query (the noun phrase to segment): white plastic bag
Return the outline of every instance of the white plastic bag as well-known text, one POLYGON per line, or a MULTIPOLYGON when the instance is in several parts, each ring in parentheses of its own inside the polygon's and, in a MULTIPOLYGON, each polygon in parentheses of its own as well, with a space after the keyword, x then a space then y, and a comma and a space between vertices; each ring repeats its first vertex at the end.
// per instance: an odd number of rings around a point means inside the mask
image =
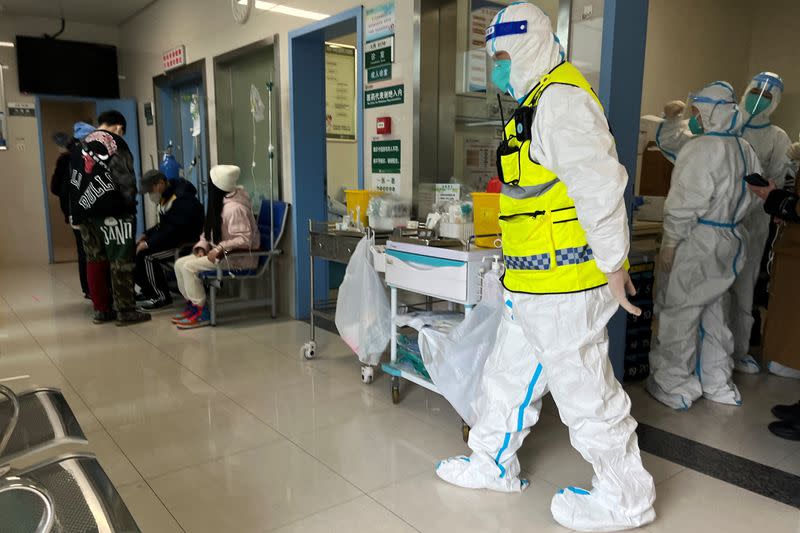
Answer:
POLYGON ((341 337, 357 355, 363 364, 377 365, 390 340, 391 326, 390 306, 384 286, 373 266, 369 238, 363 237, 357 246, 347 266, 344 279, 339 289, 335 319, 335 323, 341 337))
POLYGON ((424 364, 433 382, 466 423, 471 426, 478 420, 472 402, 478 394, 484 366, 495 344, 497 334, 503 315, 503 289, 497 272, 491 271, 484 275, 481 301, 459 325, 448 333, 441 332, 429 327, 421 330, 419 336, 419 344, 424 364))

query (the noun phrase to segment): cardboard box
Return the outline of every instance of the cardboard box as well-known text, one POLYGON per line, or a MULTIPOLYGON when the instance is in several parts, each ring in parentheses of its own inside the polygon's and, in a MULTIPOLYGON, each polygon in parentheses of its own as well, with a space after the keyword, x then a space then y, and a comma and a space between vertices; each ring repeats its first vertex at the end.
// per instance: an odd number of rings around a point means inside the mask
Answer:
POLYGON ((775 249, 775 257, 770 286, 769 306, 766 320, 763 345, 763 359, 774 361, 794 369, 800 369, 800 307, 800 229, 800 224, 786 225, 775 249))
POLYGON ((638 194, 642 196, 667 196, 670 187, 671 179, 671 175, 674 165, 667 159, 666 159, 658 148, 655 142, 650 142, 645 149, 643 154, 641 174, 638 194))

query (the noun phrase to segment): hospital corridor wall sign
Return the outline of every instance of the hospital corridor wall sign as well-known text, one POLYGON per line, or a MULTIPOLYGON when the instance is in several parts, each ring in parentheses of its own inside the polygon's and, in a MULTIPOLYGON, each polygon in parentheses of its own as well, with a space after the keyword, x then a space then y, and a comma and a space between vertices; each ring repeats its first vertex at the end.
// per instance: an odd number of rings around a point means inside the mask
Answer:
POLYGON ((389 174, 399 174, 401 170, 400 156, 401 156, 401 140, 389 140, 385 141, 373 141, 371 149, 372 173, 389 174))
POLYGON ((404 101, 404 84, 369 90, 365 91, 365 109, 374 108, 398 104, 402 104, 404 101))
POLYGON ((328 139, 345 140, 352 141, 356 140, 356 67, 355 48, 326 46, 326 131, 328 139))
POLYGON ((367 43, 365 47, 365 67, 368 69, 379 66, 390 64, 394 62, 394 35, 388 37, 373 41, 367 43))
POLYGON ((396 18, 395 15, 395 3, 392 1, 384 4, 372 7, 366 9, 364 27, 365 25, 366 42, 389 36, 395 33, 396 18))
POLYGON ((373 82, 389 80, 392 78, 392 64, 387 64, 389 65, 385 65, 367 69, 367 79, 368 83, 373 83, 373 82))

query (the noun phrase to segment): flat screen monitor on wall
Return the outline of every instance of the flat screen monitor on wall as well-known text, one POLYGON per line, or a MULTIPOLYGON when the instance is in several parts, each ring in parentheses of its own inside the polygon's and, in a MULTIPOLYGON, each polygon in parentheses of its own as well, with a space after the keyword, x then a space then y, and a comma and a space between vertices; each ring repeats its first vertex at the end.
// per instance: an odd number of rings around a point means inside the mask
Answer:
POLYGON ((19 74, 19 91, 25 93, 76 96, 98 98, 119 98, 119 85, 117 59, 117 51, 115 46, 40 37, 16 36, 17 63, 19 74))

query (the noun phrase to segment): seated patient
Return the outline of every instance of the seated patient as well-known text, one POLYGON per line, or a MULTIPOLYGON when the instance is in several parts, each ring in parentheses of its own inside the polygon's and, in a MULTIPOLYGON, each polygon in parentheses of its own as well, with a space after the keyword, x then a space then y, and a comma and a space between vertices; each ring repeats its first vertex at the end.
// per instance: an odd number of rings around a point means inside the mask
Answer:
POLYGON ((176 261, 175 272, 180 292, 187 301, 185 310, 171 319, 179 329, 191 329, 210 325, 210 314, 206 304, 206 295, 203 283, 199 276, 202 272, 216 270, 218 262, 226 270, 244 270, 256 268, 258 258, 245 255, 229 259, 227 255, 232 251, 255 250, 259 247, 260 237, 255 218, 252 212, 251 201, 246 191, 237 184, 241 168, 231 165, 218 165, 211 169, 204 231, 193 248, 193 253, 176 261))
POLYGON ((134 279, 141 290, 140 307, 147 310, 157 309, 170 305, 172 300, 163 269, 158 262, 173 258, 175 249, 192 242, 203 229, 204 215, 202 205, 197 197, 197 190, 190 182, 182 178, 168 180, 164 174, 157 170, 150 170, 142 178, 141 183, 142 189, 158 207, 158 222, 137 239, 134 279))

